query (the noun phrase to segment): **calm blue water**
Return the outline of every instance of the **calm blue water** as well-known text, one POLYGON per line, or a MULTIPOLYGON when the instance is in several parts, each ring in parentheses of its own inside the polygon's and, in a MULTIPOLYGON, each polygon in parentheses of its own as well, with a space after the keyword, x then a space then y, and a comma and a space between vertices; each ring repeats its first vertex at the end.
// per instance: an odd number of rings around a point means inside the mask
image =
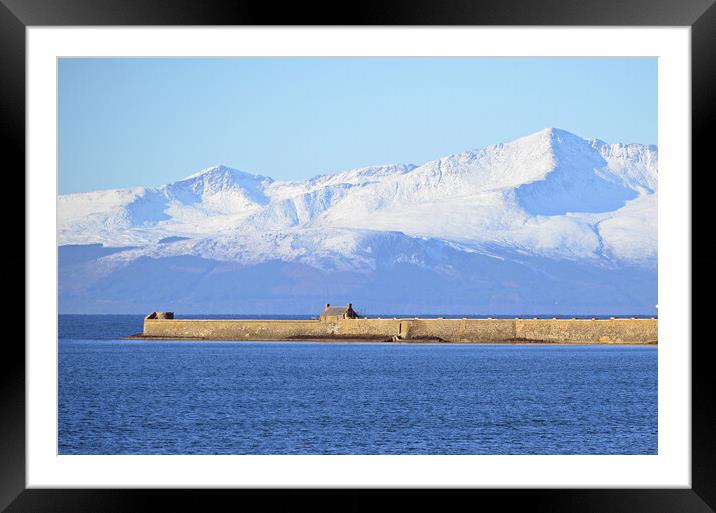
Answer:
POLYGON ((141 331, 143 316, 59 316, 59 450, 61 454, 655 454, 657 450, 657 348, 653 346, 559 346, 351 344, 306 343, 121 341, 116 338, 141 331))

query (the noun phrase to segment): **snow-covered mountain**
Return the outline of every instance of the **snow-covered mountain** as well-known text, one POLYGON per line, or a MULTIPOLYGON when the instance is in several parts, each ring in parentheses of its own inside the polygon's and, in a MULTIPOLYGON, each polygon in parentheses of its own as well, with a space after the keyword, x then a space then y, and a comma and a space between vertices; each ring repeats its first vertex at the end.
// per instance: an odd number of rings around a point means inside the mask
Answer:
POLYGON ((134 188, 59 196, 58 239, 60 247, 60 310, 68 312, 138 312, 163 308, 184 312, 241 313, 304 313, 317 311, 324 302, 351 301, 375 313, 594 313, 655 313, 656 298, 658 157, 656 146, 611 144, 595 139, 584 139, 563 130, 546 129, 518 140, 448 156, 422 165, 383 165, 318 176, 303 182, 278 181, 223 166, 210 167, 184 179, 156 188, 134 188))

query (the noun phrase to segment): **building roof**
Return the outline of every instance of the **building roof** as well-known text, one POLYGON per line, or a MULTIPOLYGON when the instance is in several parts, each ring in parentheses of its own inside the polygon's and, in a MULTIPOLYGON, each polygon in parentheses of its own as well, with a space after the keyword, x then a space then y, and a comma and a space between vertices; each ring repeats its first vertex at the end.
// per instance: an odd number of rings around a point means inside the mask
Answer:
POLYGON ((331 306, 324 309, 323 314, 329 316, 339 316, 344 314, 348 312, 350 306, 331 306))

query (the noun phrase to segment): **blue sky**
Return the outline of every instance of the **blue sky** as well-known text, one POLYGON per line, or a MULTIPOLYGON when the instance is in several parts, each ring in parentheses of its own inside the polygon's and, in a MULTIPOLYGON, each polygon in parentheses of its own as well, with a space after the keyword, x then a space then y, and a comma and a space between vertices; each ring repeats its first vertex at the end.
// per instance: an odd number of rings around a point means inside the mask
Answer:
POLYGON ((657 59, 642 58, 260 58, 102 59, 60 59, 59 69, 59 192, 66 193, 135 186, 155 186, 177 180, 217 163, 277 179, 298 180, 325 173, 382 163, 423 163, 455 152, 506 142, 546 127, 559 127, 584 137, 597 137, 609 142, 657 143, 657 59))

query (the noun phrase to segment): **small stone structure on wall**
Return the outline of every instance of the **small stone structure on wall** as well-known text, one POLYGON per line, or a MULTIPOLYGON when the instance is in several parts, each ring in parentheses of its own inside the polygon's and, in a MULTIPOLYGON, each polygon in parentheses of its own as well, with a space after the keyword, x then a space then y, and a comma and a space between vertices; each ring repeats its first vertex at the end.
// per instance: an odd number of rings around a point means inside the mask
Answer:
POLYGON ((155 311, 146 316, 145 319, 160 319, 169 320, 174 319, 174 313, 172 312, 165 312, 155 311))

